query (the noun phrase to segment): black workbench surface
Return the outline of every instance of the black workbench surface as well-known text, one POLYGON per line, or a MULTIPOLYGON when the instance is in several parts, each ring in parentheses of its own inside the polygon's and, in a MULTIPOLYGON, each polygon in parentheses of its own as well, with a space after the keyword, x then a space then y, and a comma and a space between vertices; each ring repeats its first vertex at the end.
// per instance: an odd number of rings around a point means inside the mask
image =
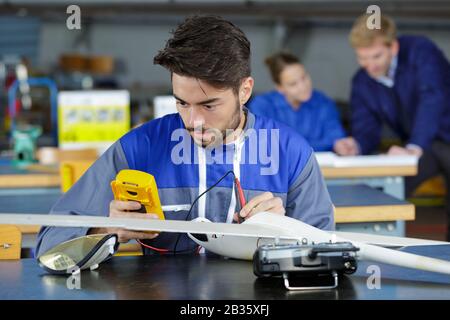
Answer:
MULTIPOLYGON (((367 282, 369 275, 366 270, 373 263, 365 262, 360 263, 358 271, 354 274, 342 278, 338 289, 316 292, 289 292, 284 288, 282 280, 278 278, 266 279, 257 279, 253 274, 251 262, 228 259, 212 256, 164 256, 156 255, 143 257, 115 257, 101 265, 97 271, 82 271, 80 281, 81 289, 69 289, 67 285, 67 277, 50 275, 43 271, 33 259, 0 262, 0 300, 9 299, 158 299, 226 299, 359 299, 450 299, 450 276, 379 264, 381 275, 381 289, 368 289, 367 282)), ((406 250, 443 259, 450 260, 450 246, 413 247, 406 250)))

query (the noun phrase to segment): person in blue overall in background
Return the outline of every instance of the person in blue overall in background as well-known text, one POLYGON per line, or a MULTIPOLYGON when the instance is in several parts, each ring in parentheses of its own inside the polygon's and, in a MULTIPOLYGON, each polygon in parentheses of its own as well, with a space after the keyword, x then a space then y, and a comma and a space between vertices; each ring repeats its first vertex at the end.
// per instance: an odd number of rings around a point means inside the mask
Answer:
MULTIPOLYGON (((350 34, 350 42, 356 53, 357 60, 361 67, 353 77, 351 94, 352 126, 352 136, 339 140, 336 144, 336 152, 341 155, 369 154, 376 150, 380 142, 383 123, 387 124, 403 142, 402 146, 392 146, 387 154, 396 155, 412 154, 420 157, 419 161, 418 176, 406 178, 406 195, 410 196, 418 185, 427 179, 440 173, 445 177, 448 190, 450 183, 450 64, 441 50, 428 38, 421 36, 405 35, 398 37, 394 20, 382 15, 380 29, 368 29, 367 24, 368 15, 363 15, 356 20, 350 34)), ((447 212, 450 219, 450 207, 449 192, 447 192, 447 212)), ((450 231, 446 238, 450 240, 450 231)))
POLYGON ((286 124, 293 128, 305 138, 315 151, 332 151, 335 141, 346 136, 340 121, 340 117, 335 104, 332 100, 320 91, 313 89, 311 78, 296 56, 287 52, 280 52, 274 54, 266 59, 266 64, 270 71, 272 79, 275 83, 276 89, 267 93, 256 96, 250 102, 249 107, 251 111, 257 115, 266 116, 286 124))

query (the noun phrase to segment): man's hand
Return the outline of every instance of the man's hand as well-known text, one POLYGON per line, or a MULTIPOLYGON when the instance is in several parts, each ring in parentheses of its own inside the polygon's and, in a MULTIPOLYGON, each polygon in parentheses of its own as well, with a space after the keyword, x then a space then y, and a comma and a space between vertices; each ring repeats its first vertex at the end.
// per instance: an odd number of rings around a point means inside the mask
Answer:
POLYGON ((390 155, 414 155, 419 157, 421 156, 423 152, 421 148, 420 147, 416 147, 406 148, 394 145, 395 146, 391 146, 387 154, 390 155))
POLYGON ((333 149, 336 154, 343 156, 353 156, 359 154, 359 150, 358 145, 356 141, 353 137, 348 137, 337 140, 334 144, 334 145, 333 149))
POLYGON ((238 222, 238 214, 243 218, 247 219, 256 214, 260 212, 268 212, 275 213, 283 215, 285 214, 285 209, 283 205, 282 199, 279 197, 274 197, 271 192, 266 192, 253 198, 242 208, 240 212, 234 214, 234 220, 238 222))
MULTIPOLYGON (((114 200, 110 202, 110 208, 109 217, 116 218, 125 218, 148 219, 158 219, 158 215, 154 214, 143 213, 129 212, 132 211, 139 210, 141 206, 140 202, 130 201, 122 201, 114 200)), ((113 233, 118 235, 118 241, 121 243, 125 243, 132 239, 153 239, 157 237, 160 233, 155 233, 135 231, 128 230, 120 228, 91 228, 87 234, 100 234, 104 233, 113 234, 113 233)))

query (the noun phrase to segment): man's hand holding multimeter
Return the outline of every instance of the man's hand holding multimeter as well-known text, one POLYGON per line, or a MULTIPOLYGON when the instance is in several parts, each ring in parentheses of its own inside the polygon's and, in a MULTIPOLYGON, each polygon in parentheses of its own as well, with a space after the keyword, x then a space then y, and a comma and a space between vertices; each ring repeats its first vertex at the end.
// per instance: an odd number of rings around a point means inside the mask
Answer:
MULTIPOLYGON (((153 214, 145 214, 133 212, 132 211, 140 210, 141 206, 140 202, 128 201, 113 200, 110 202, 109 217, 120 218, 126 218, 149 219, 158 219, 158 216, 153 214)), ((130 240, 135 239, 153 239, 157 237, 159 233, 150 233, 146 232, 134 231, 124 229, 114 228, 92 228, 89 232, 89 234, 102 234, 104 233, 113 234, 113 233, 118 235, 118 241, 121 243, 126 243, 130 240)))
MULTIPOLYGON (((156 184, 154 178, 150 174, 134 170, 123 170, 118 173, 115 180, 111 182, 111 185, 115 200, 110 201, 109 217, 118 218, 157 219, 164 219, 164 215, 162 211, 156 184)), ((154 239, 160 234, 158 233, 136 231, 114 228, 95 228, 90 230, 89 234, 98 233, 114 233, 118 235, 118 242, 125 243, 133 239, 154 239)))
MULTIPOLYGON (((110 202, 110 209, 109 216, 115 218, 125 218, 148 219, 160 219, 156 214, 143 214, 139 212, 132 212, 135 211, 139 211, 142 206, 139 202, 129 201, 114 200, 110 202)), ((154 233, 138 231, 134 231, 122 229, 115 229, 113 230, 109 230, 105 233, 114 233, 118 235, 118 241, 121 243, 125 243, 133 239, 139 239, 143 240, 148 239, 153 239, 157 237, 160 233, 154 233)))
MULTIPOLYGON (((165 219, 162 209, 155 180, 153 176, 147 173, 135 170, 126 169, 119 172, 115 180, 111 182, 111 186, 115 199, 110 202, 109 216, 120 218, 155 219, 165 219)), ((237 197, 239 201, 240 212, 235 213, 234 220, 240 223, 257 213, 265 211, 285 215, 285 209, 281 198, 275 196, 270 192, 266 192, 259 195, 246 202, 238 179, 236 182, 237 197)), ((94 228, 89 231, 90 234, 99 233, 114 233, 118 235, 119 242, 124 243, 136 238, 142 240, 156 238, 160 233, 133 231, 123 229, 111 228, 94 228)))

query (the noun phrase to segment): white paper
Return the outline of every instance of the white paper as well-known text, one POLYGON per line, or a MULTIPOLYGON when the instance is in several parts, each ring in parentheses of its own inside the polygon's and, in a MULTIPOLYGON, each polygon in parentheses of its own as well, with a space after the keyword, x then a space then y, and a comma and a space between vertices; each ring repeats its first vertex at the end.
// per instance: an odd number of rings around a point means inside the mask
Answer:
POLYGON ((404 166, 417 166, 418 162, 418 157, 413 155, 374 155, 352 156, 339 156, 334 153, 330 152, 319 152, 314 154, 315 155, 320 166, 323 167, 350 168, 348 167, 363 167, 404 166))

